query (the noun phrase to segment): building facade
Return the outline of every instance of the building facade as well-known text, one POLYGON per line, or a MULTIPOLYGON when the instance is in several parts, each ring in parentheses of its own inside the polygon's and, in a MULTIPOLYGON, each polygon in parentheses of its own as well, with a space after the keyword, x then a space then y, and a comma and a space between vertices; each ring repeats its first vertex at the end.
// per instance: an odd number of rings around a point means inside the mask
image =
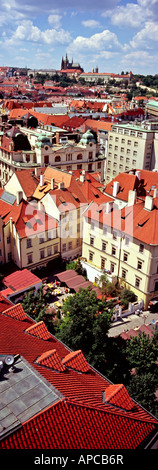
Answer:
POLYGON ((110 181, 121 172, 126 172, 137 168, 149 170, 153 169, 157 167, 157 150, 158 122, 152 123, 144 121, 141 125, 127 124, 118 124, 112 125, 111 131, 109 132, 108 137, 107 159, 106 166, 105 177, 106 183, 110 181))
POLYGON ((157 218, 157 209, 158 199, 147 195, 144 201, 133 204, 129 204, 122 209, 114 209, 114 202, 110 202, 101 207, 93 204, 84 212, 83 235, 83 244, 82 255, 85 267, 87 271, 91 276, 90 280, 95 281, 100 277, 102 273, 106 273, 109 279, 114 283, 118 280, 135 293, 139 300, 143 300, 146 309, 150 299, 158 295, 158 257, 157 218))

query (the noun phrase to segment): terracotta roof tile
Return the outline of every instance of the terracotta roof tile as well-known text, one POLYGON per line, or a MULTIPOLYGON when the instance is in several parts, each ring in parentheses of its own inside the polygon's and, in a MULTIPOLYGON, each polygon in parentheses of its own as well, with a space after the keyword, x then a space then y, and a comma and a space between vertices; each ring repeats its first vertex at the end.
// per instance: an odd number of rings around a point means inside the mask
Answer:
POLYGON ((65 369, 64 365, 63 365, 57 352, 56 349, 52 349, 43 353, 40 357, 37 358, 36 362, 41 365, 45 366, 58 371, 62 373, 65 369))
POLYGON ((22 305, 19 303, 17 304, 12 306, 6 310, 5 310, 4 314, 9 316, 15 319, 20 320, 22 321, 27 319, 28 321, 28 318, 23 309, 22 305))
POLYGON ((31 335, 36 336, 41 339, 46 340, 48 340, 50 337, 50 335, 44 322, 42 321, 39 322, 31 326, 25 330, 25 332, 31 335))
POLYGON ((70 352, 63 360, 63 364, 75 370, 82 372, 88 372, 88 371, 90 368, 81 350, 77 350, 77 351, 70 352))
POLYGON ((105 398, 106 402, 110 403, 126 410, 131 410, 134 406, 134 404, 127 391, 124 385, 122 384, 112 384, 107 388, 105 394, 105 398))

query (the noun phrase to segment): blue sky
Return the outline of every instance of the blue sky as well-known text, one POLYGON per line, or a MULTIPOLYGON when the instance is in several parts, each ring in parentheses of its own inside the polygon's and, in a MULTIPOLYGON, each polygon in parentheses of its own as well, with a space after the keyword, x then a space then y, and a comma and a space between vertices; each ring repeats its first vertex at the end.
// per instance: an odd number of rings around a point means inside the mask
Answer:
POLYGON ((158 73, 158 0, 128 0, 81 0, 77 3, 72 0, 21 0, 0 0, 1 13, 0 18, 0 65, 35 68, 47 68, 60 69, 61 57, 67 53, 70 61, 73 57, 74 62, 79 62, 86 72, 90 71, 98 65, 100 72, 112 72, 119 73, 123 70, 146 75, 158 73))

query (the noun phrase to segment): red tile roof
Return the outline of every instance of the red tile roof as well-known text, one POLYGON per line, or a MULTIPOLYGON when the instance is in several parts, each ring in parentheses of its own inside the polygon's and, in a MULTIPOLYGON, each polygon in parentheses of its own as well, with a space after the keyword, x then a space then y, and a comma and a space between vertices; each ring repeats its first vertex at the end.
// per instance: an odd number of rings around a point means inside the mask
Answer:
POLYGON ((90 370, 90 368, 81 350, 76 351, 70 352, 68 355, 67 354, 63 360, 63 364, 77 371, 84 372, 86 372, 90 370))
POLYGON ((46 341, 47 340, 50 338, 50 335, 44 322, 42 321, 39 322, 31 326, 24 331, 29 334, 37 337, 46 341))
POLYGON ((142 202, 138 202, 132 206, 127 206, 122 209, 115 209, 107 214, 106 211, 106 205, 100 205, 98 211, 97 205, 94 203, 88 208, 84 214, 84 216, 89 218, 91 220, 102 223, 104 225, 118 230, 127 235, 145 243, 153 245, 158 245, 158 213, 157 209, 158 205, 158 198, 154 198, 154 208, 150 211, 145 209, 144 201, 142 202))
POLYGON ((42 281, 41 280, 40 278, 39 278, 34 274, 30 271, 26 269, 22 269, 24 270, 18 270, 9 275, 4 277, 3 280, 3 284, 7 287, 12 287, 10 288, 14 291, 20 291, 32 286, 34 286, 42 281))
POLYGON ((157 420, 143 408, 132 400, 133 407, 131 410, 124 387, 119 391, 117 385, 114 395, 117 401, 103 403, 102 392, 112 385, 109 381, 90 366, 86 374, 67 368, 60 372, 49 367, 45 367, 37 362, 38 357, 45 359, 48 353, 48 343, 49 351, 56 350, 61 362, 71 351, 51 334, 47 341, 43 341, 43 336, 35 336, 27 333, 31 323, 36 329, 39 325, 32 320, 16 322, 13 318, 0 314, 0 320, 1 333, 0 338, 0 349, 3 354, 20 354, 53 386, 64 396, 56 403, 33 417, 2 439, 1 449, 107 449, 135 449, 144 444, 145 439, 150 439, 157 429, 157 420), (125 401, 126 409, 120 407, 125 401))
POLYGON ((52 349, 52 350, 45 352, 39 357, 38 357, 36 361, 37 363, 46 367, 62 372, 66 369, 61 361, 56 349, 52 349))
POLYGON ((3 310, 3 313, 8 316, 21 321, 28 319, 27 315, 25 313, 21 304, 19 303, 17 304, 12 306, 6 310, 5 309, 5 313, 3 310))
POLYGON ((105 394, 105 398, 106 402, 113 404, 116 406, 117 406, 126 410, 131 410, 134 406, 133 402, 128 393, 124 385, 122 384, 112 384, 107 388, 105 394))

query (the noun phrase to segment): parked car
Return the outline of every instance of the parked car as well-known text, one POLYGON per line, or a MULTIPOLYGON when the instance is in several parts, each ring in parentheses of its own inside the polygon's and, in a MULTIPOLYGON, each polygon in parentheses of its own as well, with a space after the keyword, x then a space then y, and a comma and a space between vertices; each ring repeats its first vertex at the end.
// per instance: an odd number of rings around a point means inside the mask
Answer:
POLYGON ((152 312, 152 313, 157 312, 158 312, 158 297, 154 298, 150 301, 148 306, 148 310, 152 312))

